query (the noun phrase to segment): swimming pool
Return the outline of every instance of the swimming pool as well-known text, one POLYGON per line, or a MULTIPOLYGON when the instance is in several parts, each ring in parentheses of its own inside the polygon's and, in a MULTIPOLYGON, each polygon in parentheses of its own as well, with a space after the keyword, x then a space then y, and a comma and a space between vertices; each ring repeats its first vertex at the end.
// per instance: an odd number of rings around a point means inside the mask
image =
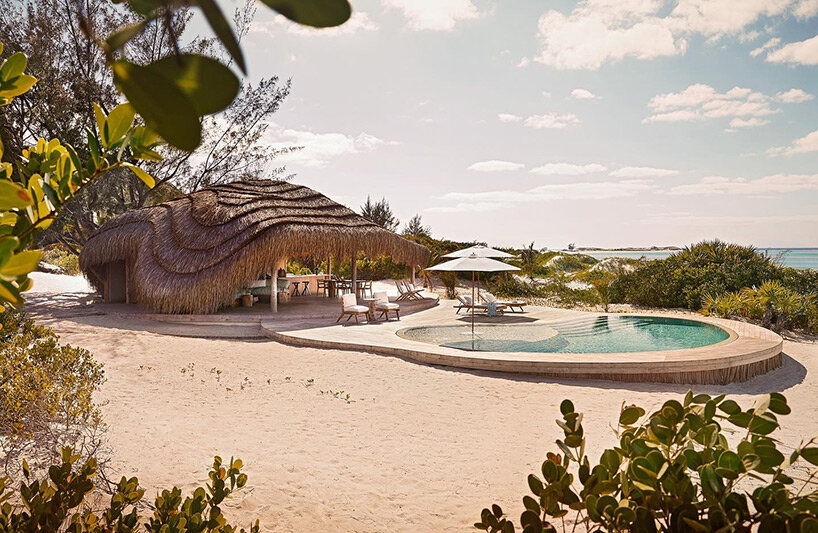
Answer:
POLYGON ((700 321, 670 317, 619 315, 592 315, 547 324, 527 325, 476 325, 474 338, 469 325, 410 327, 398 332, 399 336, 407 339, 470 351, 497 352, 587 353, 627 353, 686 349, 704 347, 722 342, 730 338, 731 334, 721 327, 700 321))

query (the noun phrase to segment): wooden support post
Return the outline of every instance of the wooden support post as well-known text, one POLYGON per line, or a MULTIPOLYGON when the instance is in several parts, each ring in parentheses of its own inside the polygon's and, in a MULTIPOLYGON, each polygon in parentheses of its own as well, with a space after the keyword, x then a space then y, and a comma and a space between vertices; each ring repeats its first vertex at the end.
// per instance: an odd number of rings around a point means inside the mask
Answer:
POLYGON ((416 270, 416 266, 417 265, 413 264, 411 266, 411 284, 414 285, 415 285, 415 278, 416 270))
POLYGON ((352 255, 351 275, 352 291, 355 295, 357 300, 357 250, 352 255))

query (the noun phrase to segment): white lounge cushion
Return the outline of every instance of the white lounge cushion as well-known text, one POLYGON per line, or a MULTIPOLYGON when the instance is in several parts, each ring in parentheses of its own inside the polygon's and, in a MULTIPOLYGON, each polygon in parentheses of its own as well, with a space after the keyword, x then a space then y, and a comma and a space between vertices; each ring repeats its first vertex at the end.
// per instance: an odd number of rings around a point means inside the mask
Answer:
POLYGON ((386 303, 380 302, 376 304, 376 309, 381 310, 398 310, 400 309, 400 305, 396 303, 386 303))
POLYGON ((344 307, 344 312, 350 312, 365 313, 369 312, 369 308, 367 306, 357 305, 350 305, 352 306, 348 306, 344 307))

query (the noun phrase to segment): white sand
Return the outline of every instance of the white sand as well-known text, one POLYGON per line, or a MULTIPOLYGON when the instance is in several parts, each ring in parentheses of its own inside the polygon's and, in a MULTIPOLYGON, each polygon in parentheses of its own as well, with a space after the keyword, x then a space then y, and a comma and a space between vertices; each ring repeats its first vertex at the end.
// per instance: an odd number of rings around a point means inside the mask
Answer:
MULTIPOLYGON (((561 399, 570 397, 584 414, 591 457, 615 441, 608 424, 616 420, 621 402, 636 402, 650 409, 687 391, 683 386, 576 380, 554 380, 454 371, 372 354, 287 347, 271 342, 250 342, 169 337, 138 331, 138 325, 107 317, 80 318, 52 323, 66 342, 87 347, 105 364, 107 380, 99 396, 110 430, 116 474, 138 475, 149 496, 176 483, 186 490, 203 481, 213 454, 242 457, 249 477, 248 490, 226 509, 231 518, 245 524, 259 516, 266 531, 470 531, 482 508, 497 501, 518 519, 528 473, 538 471, 547 450, 556 450, 553 440, 563 435, 554 423, 561 399), (349 392, 351 403, 327 394, 327 390, 349 392), (88 325, 105 321, 105 327, 88 325)), ((785 367, 749 382, 726 387, 698 386, 699 392, 732 392, 743 405, 755 394, 784 390, 794 408, 778 437, 790 446, 818 432, 818 421, 813 413, 818 387, 818 344, 787 342, 785 367)))
POLYGON ((33 285, 28 294, 43 293, 69 292, 76 293, 90 293, 94 291, 83 276, 72 276, 42 272, 33 272, 28 276, 33 280, 33 285))

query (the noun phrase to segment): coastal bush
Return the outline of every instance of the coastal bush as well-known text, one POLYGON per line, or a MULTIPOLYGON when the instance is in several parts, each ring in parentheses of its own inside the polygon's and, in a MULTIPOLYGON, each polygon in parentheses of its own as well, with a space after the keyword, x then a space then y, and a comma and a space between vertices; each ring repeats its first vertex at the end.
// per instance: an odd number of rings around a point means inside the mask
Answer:
POLYGON ((23 464, 24 480, 16 494, 8 478, 0 478, 0 501, 5 502, 0 509, 0 531, 62 531, 99 533, 110 532, 127 533, 139 530, 159 533, 184 532, 255 533, 259 531, 258 520, 247 530, 228 524, 220 506, 226 499, 246 485, 247 475, 241 472, 242 462, 238 458, 225 463, 217 455, 208 474, 209 482, 203 487, 199 487, 183 500, 181 490, 175 487, 158 494, 153 503, 154 513, 142 517, 144 489, 140 487, 137 477, 122 478, 113 491, 108 504, 101 511, 92 508, 88 502, 94 497, 103 498, 96 490, 95 480, 99 474, 96 460, 92 458, 79 465, 80 457, 69 447, 61 449, 61 461, 48 468, 48 476, 39 479, 32 475, 25 460, 23 464))
POLYGON ((624 274, 613 283, 611 289, 611 301, 653 307, 700 309, 706 294, 717 295, 759 285, 764 281, 780 279, 782 269, 769 257, 758 252, 753 247, 730 244, 716 240, 700 242, 666 258, 649 262, 632 272, 624 274))
POLYGON ((816 297, 815 293, 805 295, 799 294, 777 281, 766 281, 757 288, 746 288, 716 296, 708 294, 703 298, 702 309, 703 313, 725 318, 740 317, 761 321, 762 326, 774 329, 779 332, 787 328, 797 328, 804 329, 812 333, 818 333, 818 328, 813 317, 816 305, 816 297))
MULTIPOLYGON (((818 468, 818 447, 813 439, 786 453, 772 434, 780 427, 778 417, 791 413, 784 395, 773 393, 761 396, 746 410, 730 398, 689 392, 680 400, 670 400, 646 417, 643 407, 623 404, 615 431, 618 444, 605 450, 594 464, 585 453, 586 437, 582 424, 583 416, 568 399, 559 405, 563 420, 556 420, 565 437, 556 441, 558 451, 547 453, 540 472, 527 476, 531 494, 523 497, 524 510, 518 522, 525 533, 572 531, 578 524, 591 531, 686 532, 731 531, 788 532, 815 531, 818 526, 818 468), (735 434, 741 438, 734 448, 727 440, 735 434)), ((498 504, 482 510, 476 529, 506 533, 515 531, 515 525, 498 504)))
POLYGON ((62 268, 67 275, 79 275, 80 272, 77 255, 68 251, 64 247, 57 245, 53 245, 43 249, 41 258, 41 262, 51 264, 62 268))
POLYGON ((60 344, 57 336, 51 329, 37 325, 21 311, 5 311, 0 316, 0 448, 6 474, 13 474, 21 456, 27 457, 31 465, 36 468, 49 464, 58 456, 60 447, 70 445, 78 447, 83 456, 93 455, 100 449, 99 437, 103 427, 98 408, 91 397, 104 381, 102 365, 95 360, 87 350, 60 344))

